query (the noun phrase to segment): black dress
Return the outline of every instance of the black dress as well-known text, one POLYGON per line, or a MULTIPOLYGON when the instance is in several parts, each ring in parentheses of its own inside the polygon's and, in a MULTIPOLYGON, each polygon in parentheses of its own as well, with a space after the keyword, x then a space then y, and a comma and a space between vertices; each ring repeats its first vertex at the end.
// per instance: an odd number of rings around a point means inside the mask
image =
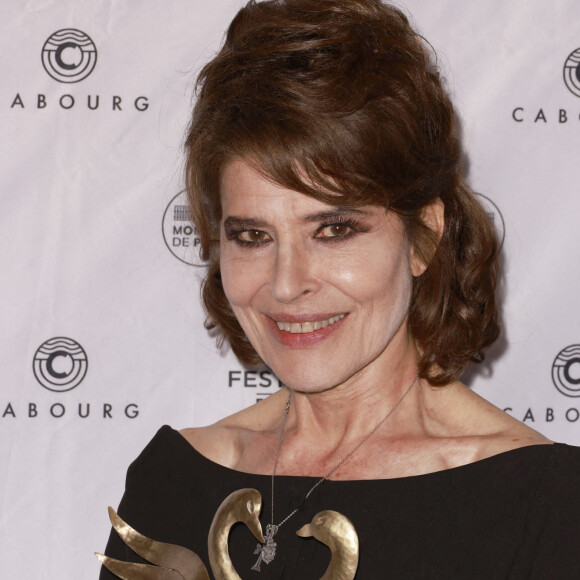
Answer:
MULTIPOLYGON (((330 559, 330 550, 313 538, 300 538, 294 533, 318 512, 329 508, 345 514, 354 524, 360 540, 360 559, 356 580, 381 579, 580 580, 580 448, 556 444, 524 447, 457 468, 417 476, 380 480, 356 481, 328 481, 321 485, 299 512, 283 525, 276 536, 279 551, 274 561, 254 573, 256 540, 244 525, 233 526, 229 541, 230 556, 239 575, 244 579, 275 578, 317 580, 323 575, 330 559)), ((165 425, 128 469, 125 493, 118 514, 143 535, 162 541, 187 547, 197 553, 207 565, 207 537, 214 514, 225 497, 239 488, 255 487, 262 495, 262 527, 270 520, 270 476, 243 473, 219 465, 199 454, 178 432, 165 425)), ((318 478, 290 476, 276 476, 275 517, 278 522, 297 506, 318 478)), ((112 532, 105 554, 122 560, 144 562, 112 532)), ((102 569, 100 580, 116 578, 109 571, 102 569)))

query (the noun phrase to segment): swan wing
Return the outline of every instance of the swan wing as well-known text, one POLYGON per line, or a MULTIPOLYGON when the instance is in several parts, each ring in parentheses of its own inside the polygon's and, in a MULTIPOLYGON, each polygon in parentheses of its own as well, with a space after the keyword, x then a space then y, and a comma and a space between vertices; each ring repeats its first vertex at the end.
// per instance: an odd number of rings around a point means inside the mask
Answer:
POLYGON ((186 580, 178 571, 168 568, 130 562, 125 562, 111 558, 101 554, 97 553, 95 554, 104 566, 115 575, 123 580, 186 580))
POLYGON ((156 541, 143 535, 129 525, 117 514, 113 508, 109 507, 109 515, 112 526, 127 546, 149 562, 178 572, 183 580, 209 580, 209 575, 200 557, 192 551, 182 546, 156 541))

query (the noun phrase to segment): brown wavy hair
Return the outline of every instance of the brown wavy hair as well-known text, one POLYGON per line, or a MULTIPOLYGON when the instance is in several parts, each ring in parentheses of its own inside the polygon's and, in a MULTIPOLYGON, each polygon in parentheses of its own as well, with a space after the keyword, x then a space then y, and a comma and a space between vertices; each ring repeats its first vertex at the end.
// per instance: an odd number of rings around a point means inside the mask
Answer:
POLYGON ((428 267, 423 274, 415 278, 408 323, 420 354, 419 375, 434 385, 445 385, 459 377, 470 361, 482 362, 485 350, 498 338, 499 330, 495 293, 498 270, 498 244, 491 220, 461 176, 461 147, 455 112, 441 80, 430 46, 418 36, 401 10, 377 0, 272 0, 248 3, 233 19, 220 52, 202 69, 196 85, 197 97, 186 142, 186 184, 192 216, 201 240, 201 256, 210 263, 202 288, 207 328, 217 330, 244 364, 262 363, 234 315, 222 287, 219 261, 220 181, 224 165, 238 156, 251 162, 269 180, 332 205, 377 205, 394 212, 402 219, 411 245, 428 267), (441 239, 422 222, 424 208, 439 198, 444 204, 445 227, 441 239))

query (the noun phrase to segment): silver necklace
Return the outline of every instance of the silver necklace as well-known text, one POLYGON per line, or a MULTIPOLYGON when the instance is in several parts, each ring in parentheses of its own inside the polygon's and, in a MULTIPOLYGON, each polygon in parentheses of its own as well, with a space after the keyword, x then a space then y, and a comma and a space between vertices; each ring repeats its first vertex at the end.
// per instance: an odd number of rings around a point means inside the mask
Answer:
POLYGON ((258 559, 251 569, 256 571, 260 571, 260 566, 262 562, 268 564, 273 561, 276 555, 276 549, 277 545, 274 538, 280 527, 298 512, 316 489, 324 482, 350 458, 393 414, 414 386, 418 379, 418 373, 411 384, 396 403, 389 411, 360 442, 355 445, 328 473, 317 481, 305 495, 300 504, 294 509, 277 525, 274 524, 274 492, 276 471, 283 437, 292 399, 292 392, 290 392, 284 411, 282 425, 278 442, 275 453, 275 458, 271 481, 271 523, 267 524, 264 544, 258 543, 254 553, 259 555, 258 559))

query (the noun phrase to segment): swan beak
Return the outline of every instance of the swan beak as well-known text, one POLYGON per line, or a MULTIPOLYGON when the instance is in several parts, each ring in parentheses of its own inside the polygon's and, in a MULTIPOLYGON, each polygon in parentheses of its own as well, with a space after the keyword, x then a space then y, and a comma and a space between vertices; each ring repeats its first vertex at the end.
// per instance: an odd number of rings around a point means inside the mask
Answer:
POLYGON ((251 517, 247 523, 248 527, 256 539, 261 543, 265 543, 265 540, 260 522, 256 514, 255 517, 251 517))
POLYGON ((301 537, 311 537, 313 536, 312 527, 312 523, 311 525, 310 523, 305 525, 296 532, 297 535, 301 537))
POLYGON ((264 538, 261 524, 259 520, 259 516, 261 511, 261 494, 256 490, 251 489, 242 491, 249 492, 249 499, 247 495, 241 496, 245 499, 247 499, 246 508, 247 509, 246 516, 242 519, 254 536, 260 543, 265 543, 265 538, 264 538))

